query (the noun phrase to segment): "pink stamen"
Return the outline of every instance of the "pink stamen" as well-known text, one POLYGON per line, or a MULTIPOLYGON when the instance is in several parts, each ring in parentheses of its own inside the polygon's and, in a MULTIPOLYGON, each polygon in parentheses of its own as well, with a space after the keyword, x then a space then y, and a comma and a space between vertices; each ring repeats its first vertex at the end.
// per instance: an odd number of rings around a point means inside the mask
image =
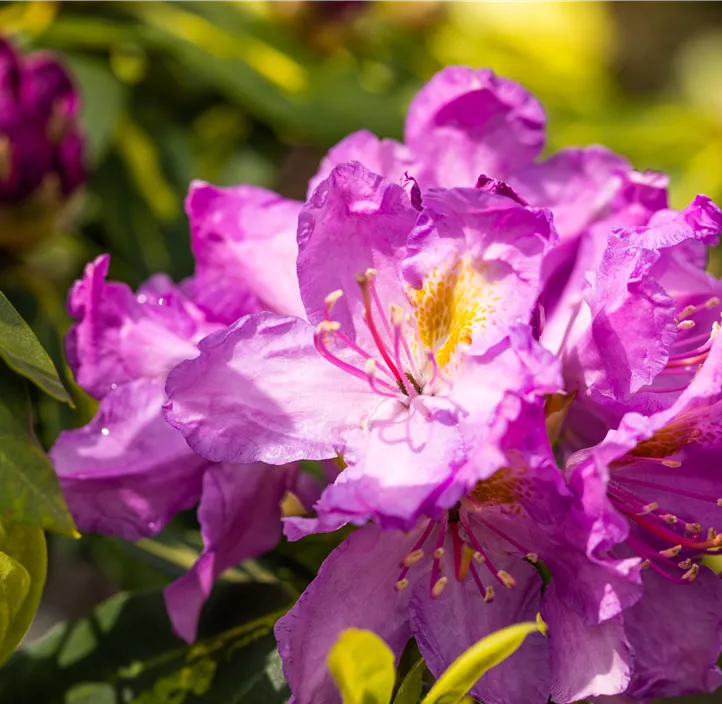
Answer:
POLYGON ((708 356, 707 352, 690 357, 682 358, 675 358, 666 364, 666 369, 682 367, 687 367, 704 362, 708 356))
POLYGON ((460 520, 469 540, 476 551, 480 554, 489 570, 498 581, 508 588, 511 588, 514 584, 509 582, 510 576, 506 573, 497 569, 491 561, 471 529, 467 519, 460 517, 460 520))
MULTIPOLYGON (((436 523, 435 521, 429 520, 425 529, 421 536, 409 553, 409 555, 415 554, 422 549, 423 546, 429 537, 436 523)), ((413 563, 407 565, 402 562, 402 569, 397 580, 397 584, 403 580, 404 580, 410 569, 413 563)))
MULTIPOLYGON (((359 346, 342 332, 338 330, 333 333, 339 341, 348 346, 348 347, 362 356, 366 359, 373 359, 373 357, 359 346)), ((395 381, 395 378, 388 369, 384 365, 377 362, 376 368, 381 371, 395 381)))
POLYGON ((621 475, 615 476, 615 483, 624 482, 631 484, 668 492, 674 494, 691 498, 710 503, 714 503, 719 506, 722 500, 719 498, 708 495, 692 492, 676 487, 672 487, 654 482, 632 478, 621 475))
POLYGON ((391 398, 398 398, 399 394, 398 389, 396 389, 382 380, 377 380, 375 375, 376 367, 376 362, 372 359, 368 359, 366 363, 366 370, 367 380, 372 390, 379 395, 391 398), (389 391, 384 391, 379 388, 381 386, 389 391))
POLYGON ((404 379, 391 358, 386 346, 381 337, 375 323, 372 315, 371 294, 371 288, 370 284, 373 273, 367 271, 366 274, 357 276, 357 280, 361 288, 364 305, 364 320, 381 355, 389 369, 393 374, 398 382, 405 388, 404 379))
POLYGON ((367 381, 367 375, 365 371, 359 369, 335 356, 326 345, 326 339, 329 334, 337 331, 338 323, 328 321, 324 321, 318 325, 314 333, 314 345, 319 354, 332 364, 340 369, 361 380, 367 381))
MULTIPOLYGON (((401 331, 401 323, 397 324, 394 320, 394 359, 398 368, 403 369, 403 364, 400 353, 402 336, 401 331)), ((418 395, 413 385, 406 379, 404 382, 404 386, 410 398, 412 398, 418 395)))
POLYGON ((533 551, 528 550, 513 539, 500 529, 479 516, 476 516, 477 520, 489 529, 498 535, 522 553, 526 555, 533 554, 533 551))
POLYGON ((369 281, 369 285, 370 291, 378 312, 383 324, 389 340, 393 340, 393 336, 381 302, 374 284, 373 277, 369 281))
POLYGON ((632 534, 629 534, 627 541, 634 550, 638 553, 640 557, 644 558, 648 566, 667 580, 673 583, 686 585, 691 583, 691 581, 681 579, 670 574, 656 563, 656 558, 661 557, 632 534))
POLYGON ((391 318, 394 329, 394 340, 396 359, 400 369, 403 365, 400 356, 399 345, 403 346, 404 352, 407 358, 412 375, 416 379, 420 379, 421 377, 414 358, 412 354, 409 346, 403 333, 404 311, 399 306, 391 305, 391 318))
POLYGON ((434 549, 434 557, 432 567, 430 588, 432 598, 435 598, 441 590, 437 586, 442 578, 440 577, 441 567, 441 559, 444 553, 444 545, 448 523, 448 515, 445 511, 439 524, 439 532, 434 549))
POLYGON ((650 520, 645 516, 640 516, 622 506, 617 506, 618 510, 623 513, 636 523, 658 537, 674 545, 678 544, 690 549, 698 551, 706 551, 713 548, 719 547, 722 543, 722 535, 708 540, 702 541, 692 540, 684 537, 650 520))

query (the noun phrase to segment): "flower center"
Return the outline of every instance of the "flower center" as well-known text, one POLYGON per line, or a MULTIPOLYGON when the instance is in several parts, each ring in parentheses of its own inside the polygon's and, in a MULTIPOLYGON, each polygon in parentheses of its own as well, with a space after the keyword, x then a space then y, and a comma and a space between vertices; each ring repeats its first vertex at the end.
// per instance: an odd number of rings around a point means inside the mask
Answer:
POLYGON ((692 516, 687 515, 685 520, 653 499, 654 492, 667 494, 696 502, 712 504, 722 507, 722 498, 673 486, 673 479, 667 482, 629 476, 622 470, 639 462, 655 463, 663 473, 664 468, 679 469, 683 462, 670 457, 680 452, 682 445, 696 442, 702 433, 698 421, 689 416, 682 416, 661 430, 651 438, 640 443, 624 457, 610 465, 612 472, 607 492, 610 502, 639 529, 630 534, 627 542, 643 560, 643 569, 651 568, 670 581, 677 583, 691 583, 699 571, 698 559, 707 554, 715 554, 722 545, 722 535, 718 535, 714 527, 705 527, 692 516))
POLYGON ((504 569, 498 569, 490 557, 472 524, 485 528, 508 544, 529 562, 536 563, 539 559, 537 554, 527 549, 495 524, 492 518, 482 516, 484 505, 514 504, 513 512, 518 513, 522 510, 515 499, 516 480, 510 469, 501 469, 490 478, 479 482, 471 492, 438 520, 429 519, 420 537, 400 564, 401 570, 395 584, 396 591, 404 590, 409 584, 407 576, 413 566, 426 557, 426 543, 433 544, 431 570, 429 587, 432 598, 438 598, 450 580, 444 572, 441 559, 445 557, 445 543, 450 535, 453 553, 453 576, 459 583, 470 577, 476 585, 485 602, 493 601, 495 594, 493 586, 484 584, 477 568, 485 567, 496 582, 509 589, 516 587, 516 580, 504 569))
MULTIPOLYGON (((333 307, 343 294, 340 290, 330 293, 325 300, 325 319, 317 326, 314 336, 314 343, 317 350, 324 358, 339 368, 357 378, 365 380, 377 395, 406 401, 423 393, 431 393, 440 378, 438 364, 433 353, 427 352, 423 372, 406 337, 407 319, 401 306, 391 305, 386 316, 374 284, 375 270, 369 269, 356 277, 362 294, 364 321, 375 347, 372 353, 367 352, 342 332, 340 324, 331 317, 333 307), (366 361, 363 369, 345 361, 331 350, 332 341, 362 357, 366 361), (381 321, 381 330, 376 321, 374 310, 381 321), (378 371, 386 378, 378 378, 378 371)), ((413 342, 417 342, 414 335, 413 342)))

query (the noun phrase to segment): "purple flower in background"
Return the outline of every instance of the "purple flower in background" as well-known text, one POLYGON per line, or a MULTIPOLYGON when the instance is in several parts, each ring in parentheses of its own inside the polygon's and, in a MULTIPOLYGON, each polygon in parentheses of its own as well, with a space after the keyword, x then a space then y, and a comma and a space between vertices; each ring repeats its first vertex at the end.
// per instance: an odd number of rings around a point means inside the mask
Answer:
POLYGON ((0 213, 4 219, 14 214, 13 226, 3 226, 2 245, 11 249, 32 246, 45 232, 40 226, 32 230, 19 227, 16 221, 24 211, 17 210, 32 201, 37 209, 55 211, 85 182, 84 140, 76 122, 80 106, 79 95, 68 73, 58 60, 41 52, 22 57, 5 39, 0 39, 0 213))
POLYGON ((97 415, 86 427, 62 433, 51 452, 69 506, 80 530, 118 535, 130 541, 157 534, 178 511, 197 504, 205 550, 192 570, 166 590, 166 598, 176 631, 189 641, 194 638, 198 615, 215 577, 228 567, 275 547, 281 531, 279 503, 288 489, 310 505, 319 492, 310 476, 300 473, 297 465, 270 467, 259 464, 214 464, 192 452, 181 435, 163 420, 164 387, 167 373, 179 362, 197 355, 196 342, 233 321, 244 305, 251 311, 267 305, 284 312, 296 312, 299 295, 292 264, 295 260, 295 222, 299 206, 262 189, 243 186, 225 189, 195 182, 186 201, 198 272, 178 286, 162 275, 154 276, 134 293, 124 284, 106 281, 109 259, 104 255, 88 265, 84 277, 74 285, 69 297, 69 313, 77 320, 66 340, 67 356, 79 384, 100 401, 97 415), (284 280, 284 286, 274 291, 273 280, 284 280), (207 296, 210 286, 225 296, 207 296))
MULTIPOLYGON (((599 442, 609 427, 616 427, 626 411, 637 411, 648 415, 672 405, 707 358, 719 328, 721 283, 705 272, 704 246, 716 243, 722 230, 722 212, 707 198, 699 196, 682 212, 658 211, 646 226, 614 229, 598 266, 587 273, 585 287, 580 293, 575 311, 569 320, 558 351, 563 363, 567 391, 576 393, 575 403, 570 409, 563 440, 567 446, 579 448, 599 442)), ((550 344, 546 329, 541 338, 543 343, 550 344)))
MULTIPOLYGON (((537 296, 542 255, 554 237, 547 211, 522 207, 511 199, 474 189, 435 190, 427 194, 425 211, 419 213, 403 188, 369 172, 357 162, 338 166, 318 188, 299 216, 298 277, 308 320, 264 313, 248 316, 200 342, 201 356, 176 366, 169 378, 167 416, 200 454, 214 461, 286 463, 301 459, 330 459, 342 454, 348 466, 337 483, 326 490, 323 498, 332 528, 349 520, 364 522, 371 508, 387 526, 412 528, 422 512, 435 513, 451 505, 483 475, 498 468, 493 450, 485 454, 486 465, 467 466, 468 451, 492 431, 489 421, 502 399, 503 380, 490 378, 489 363, 517 320, 529 320, 537 296), (485 394, 473 393, 484 378, 485 394)), ((540 393, 557 389, 555 371, 536 368, 531 372, 540 393)))
MULTIPOLYGON (((718 576, 700 562, 703 556, 717 552, 722 543, 722 535, 717 532, 722 526, 722 485, 719 469, 722 435, 720 424, 722 401, 722 343, 716 338, 700 371, 668 409, 646 416, 634 412, 626 414, 616 430, 611 430, 600 444, 571 456, 566 469, 570 488, 577 496, 576 516, 590 528, 586 548, 590 561, 601 563, 611 560, 637 559, 643 572, 643 593, 631 599, 626 610, 615 618, 623 628, 632 656, 631 680, 625 693, 640 699, 712 691, 722 684, 722 674, 715 665, 722 649, 722 584, 718 576)), ((599 658, 610 656, 601 649, 599 658)))

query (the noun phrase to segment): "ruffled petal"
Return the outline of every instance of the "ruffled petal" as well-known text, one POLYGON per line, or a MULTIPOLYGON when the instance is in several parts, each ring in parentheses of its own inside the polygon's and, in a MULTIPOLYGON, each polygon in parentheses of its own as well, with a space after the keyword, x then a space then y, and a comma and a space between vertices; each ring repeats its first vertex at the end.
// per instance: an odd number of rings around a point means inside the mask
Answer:
POLYGON ((362 130, 349 135, 331 149, 323 159, 320 165, 319 170, 309 183, 307 197, 310 199, 317 186, 330 175, 334 167, 345 162, 360 162, 370 171, 381 176, 390 181, 397 182, 402 178, 405 172, 413 167, 414 161, 410 150, 402 144, 390 139, 380 139, 366 130, 362 130))
POLYGON ((421 164, 414 175, 424 189, 432 186, 455 187, 472 187, 482 173, 504 181, 508 176, 531 162, 540 152, 544 143, 545 116, 540 103, 517 83, 497 76, 491 70, 462 67, 448 67, 439 72, 424 86, 411 103, 406 118, 405 141, 421 164))
POLYGON ((190 450, 181 435, 164 421, 161 406, 165 398, 162 382, 154 380, 138 380, 117 388, 104 397, 94 418, 87 426, 61 433, 50 453, 69 507, 81 531, 117 535, 127 540, 135 540, 157 534, 177 512, 193 505, 200 495, 202 474, 209 463, 190 450))
POLYGON ((84 277, 75 283, 69 294, 68 313, 79 321, 70 329, 66 339, 67 357, 79 384, 95 397, 100 398, 119 385, 138 378, 159 378, 165 376, 176 363, 196 355, 195 342, 216 327, 206 323, 201 313, 167 277, 157 275, 141 287, 136 295, 124 284, 106 281, 110 256, 102 255, 86 266, 84 277))
POLYGON ((378 399, 366 384, 328 362, 314 349, 314 327, 299 319, 277 316, 270 312, 244 317, 228 328, 208 336, 199 345, 200 355, 177 366, 169 375, 166 389, 170 400, 166 407, 166 418, 179 429, 195 451, 211 460, 246 464, 257 461, 282 465, 300 459, 328 459, 343 451, 346 434, 360 425, 378 399))
POLYGON ((481 354, 505 337, 509 326, 517 321, 528 322, 539 294, 542 262, 545 253, 557 240, 549 211, 524 207, 512 198, 476 189, 434 189, 424 194, 424 208, 409 239, 408 252, 402 268, 407 285, 407 294, 415 311, 421 342, 434 351, 441 367, 451 360, 460 344, 477 354, 481 354))
POLYGON ((196 271, 190 284, 191 296, 212 320, 230 324, 243 315, 265 309, 283 314, 304 316, 295 270, 297 252, 296 235, 298 216, 302 203, 284 198, 266 189, 245 185, 222 188, 195 180, 191 185, 186 202, 186 211, 190 222, 193 250, 196 260, 196 271))
POLYGON ((422 514, 435 515, 447 505, 439 506, 437 500, 453 481, 456 473, 466 460, 466 451, 458 427, 458 412, 444 400, 431 397, 416 397, 408 409, 395 402, 391 417, 382 418, 378 412, 367 422, 368 430, 351 433, 344 458, 348 465, 334 484, 328 486, 315 507, 322 526, 330 522, 335 526, 341 518, 360 525, 373 517, 386 529, 410 530, 422 514))
POLYGON ((166 588, 164 592, 166 604, 175 632, 187 642, 195 640, 198 622, 203 604, 210 594, 215 579, 225 570, 243 561, 260 555, 274 548, 281 535, 281 513, 280 504, 288 483, 288 468, 274 467, 258 463, 250 465, 222 464, 210 465, 203 477, 203 489, 198 514, 204 546, 201 555, 189 572, 166 588))
MULTIPOLYGON (((420 650, 431 672, 437 677, 462 653, 482 638, 506 626, 523 621, 535 621, 539 607, 542 580, 533 566, 515 558, 493 553, 494 564, 513 573, 516 583, 515 589, 498 588, 493 602, 485 603, 482 595, 471 578, 458 582, 450 575, 448 584, 438 598, 432 598, 428 581, 424 580, 415 585, 410 605, 412 629, 420 650)), ((485 674, 470 691, 471 696, 488 704, 546 704, 549 697, 550 676, 548 647, 543 635, 530 635, 515 654, 485 674)), ((446 554, 452 554, 453 546, 447 538, 446 554)))
POLYGON ((624 614, 625 630, 634 651, 633 674, 627 693, 635 699, 678 696, 713 691, 722 686, 722 673, 716 664, 722 650, 722 581, 710 570, 703 567, 695 580, 687 585, 673 585, 650 571, 644 575, 645 596, 624 614))
MULTIPOLYGON (((398 657, 412 635, 408 619, 408 590, 398 592, 393 588, 399 572, 399 564, 414 542, 416 533, 384 532, 377 526, 368 525, 351 534, 323 563, 316 577, 289 613, 279 620, 275 629, 284 672, 297 704, 340 704, 341 698, 327 669, 327 653, 345 628, 361 628, 371 630, 380 636, 398 657)), ((408 577, 414 580, 416 571, 412 570, 408 577)))
POLYGON ((590 325, 565 356, 565 373, 570 382, 575 382, 596 401, 604 400, 623 401, 652 381, 668 362, 670 347, 677 336, 674 302, 650 273, 659 256, 656 251, 634 246, 616 246, 612 239, 599 267, 590 277, 590 285, 585 297, 589 306, 590 325))
POLYGON ((372 345, 369 332, 362 321, 364 306, 362 291, 356 277, 370 269, 375 269, 374 284, 386 316, 390 304, 404 305, 405 299, 399 275, 399 267, 408 237, 418 214, 402 186, 386 181, 355 161, 335 167, 328 178, 316 190, 300 214, 298 236, 299 252, 297 265, 302 297, 310 323, 317 324, 326 318, 326 297, 339 289, 344 294, 334 305, 333 316, 340 324, 343 332, 362 346, 372 345))
POLYGON ((586 699, 591 696, 620 694, 625 691, 630 680, 632 655, 625 633, 622 617, 618 615, 597 625, 587 625, 579 614, 567 607, 555 594, 557 579, 556 574, 545 590, 541 606, 541 615, 550 628, 548 634, 552 674, 551 697, 558 704, 569 704, 586 699))

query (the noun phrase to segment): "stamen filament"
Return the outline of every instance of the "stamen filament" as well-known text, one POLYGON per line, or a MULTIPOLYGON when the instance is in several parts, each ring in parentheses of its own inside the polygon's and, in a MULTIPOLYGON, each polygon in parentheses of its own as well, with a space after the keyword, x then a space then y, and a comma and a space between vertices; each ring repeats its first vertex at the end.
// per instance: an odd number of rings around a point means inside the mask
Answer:
POLYGON ((460 521, 467 535, 467 537, 476 551, 483 557, 487 567, 494 577, 508 588, 512 588, 513 584, 509 580, 510 575, 504 571, 497 570, 471 529, 468 520, 460 517, 460 521))
POLYGON ((625 476, 615 476, 615 483, 622 482, 668 492, 673 494, 695 499, 705 502, 719 504, 720 500, 719 498, 693 492, 678 488, 660 484, 657 483, 625 476))
POLYGON ((329 321, 322 321, 318 325, 314 334, 314 345, 319 354, 332 364, 342 370, 357 378, 367 381, 367 373, 342 360, 332 353, 326 345, 326 341, 329 334, 337 332, 340 323, 329 321))

